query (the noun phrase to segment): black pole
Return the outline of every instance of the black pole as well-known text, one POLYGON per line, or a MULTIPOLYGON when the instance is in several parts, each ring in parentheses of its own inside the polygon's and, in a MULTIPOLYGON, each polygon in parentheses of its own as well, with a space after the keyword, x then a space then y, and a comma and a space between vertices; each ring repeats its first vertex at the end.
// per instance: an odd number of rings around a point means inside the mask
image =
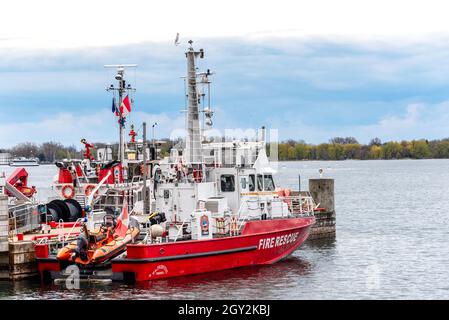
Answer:
POLYGON ((299 188, 299 192, 301 192, 301 176, 302 175, 298 174, 298 180, 299 188))

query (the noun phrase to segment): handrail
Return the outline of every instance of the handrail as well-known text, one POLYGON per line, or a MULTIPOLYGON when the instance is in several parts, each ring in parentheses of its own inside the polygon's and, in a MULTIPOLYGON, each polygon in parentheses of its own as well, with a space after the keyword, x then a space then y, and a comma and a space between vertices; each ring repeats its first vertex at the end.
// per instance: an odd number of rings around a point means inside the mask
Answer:
POLYGON ((92 204, 93 199, 95 195, 95 194, 106 181, 109 177, 111 175, 111 171, 109 171, 106 175, 91 192, 91 193, 88 197, 87 201, 87 205, 91 206, 92 204))
POLYGON ((85 219, 83 218, 78 218, 68 233, 66 234, 65 239, 67 242, 70 235, 71 236, 72 233, 77 225, 77 224, 81 224, 81 220, 82 221, 85 219))
POLYGON ((9 225, 14 227, 9 229, 10 233, 15 234, 28 232, 38 228, 40 225, 39 220, 39 216, 34 213, 37 207, 37 204, 31 203, 25 203, 17 205, 8 208, 8 217, 9 225))
POLYGON ((186 221, 190 219, 188 216, 187 218, 185 218, 181 226, 178 230, 178 232, 175 238, 174 242, 176 242, 186 222, 186 221))

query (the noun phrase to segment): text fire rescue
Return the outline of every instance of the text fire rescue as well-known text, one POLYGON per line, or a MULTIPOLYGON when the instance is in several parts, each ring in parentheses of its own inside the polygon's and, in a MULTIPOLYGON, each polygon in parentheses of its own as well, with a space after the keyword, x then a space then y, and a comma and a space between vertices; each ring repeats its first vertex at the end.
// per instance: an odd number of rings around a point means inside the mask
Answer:
POLYGON ((259 240, 259 244, 258 249, 268 249, 284 245, 295 242, 298 236, 299 232, 294 232, 296 233, 285 234, 285 235, 269 238, 263 238, 259 240))

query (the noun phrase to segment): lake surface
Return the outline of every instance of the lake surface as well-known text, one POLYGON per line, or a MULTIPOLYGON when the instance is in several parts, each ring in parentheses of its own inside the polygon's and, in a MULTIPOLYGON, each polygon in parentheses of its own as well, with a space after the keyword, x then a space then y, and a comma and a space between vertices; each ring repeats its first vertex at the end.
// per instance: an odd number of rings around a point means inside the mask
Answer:
MULTIPOLYGON (((0 282, 0 299, 445 299, 449 298, 449 160, 381 160, 377 161, 328 161, 283 162, 279 164, 277 181, 284 186, 297 190, 299 173, 301 174, 302 188, 307 190, 308 184, 307 179, 318 177, 318 168, 324 168, 324 177, 335 179, 335 195, 337 218, 337 237, 333 240, 306 243, 289 258, 271 266, 250 267, 134 285, 116 283, 107 285, 89 284, 81 285, 81 290, 67 290, 64 286, 52 285, 41 285, 38 280, 17 282, 0 282)), ((53 193, 48 187, 57 169, 51 165, 29 168, 31 184, 37 185, 41 201, 53 193)), ((0 171, 12 172, 12 168, 0 166, 0 171)))

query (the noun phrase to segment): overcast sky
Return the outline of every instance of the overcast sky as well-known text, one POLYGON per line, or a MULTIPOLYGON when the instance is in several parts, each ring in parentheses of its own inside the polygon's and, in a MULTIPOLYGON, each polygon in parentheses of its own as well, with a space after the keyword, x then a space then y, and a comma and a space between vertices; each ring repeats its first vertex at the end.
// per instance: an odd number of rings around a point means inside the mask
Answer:
POLYGON ((227 1, 168 1, 160 2, 138 1, 11 1, 2 4, 2 18, 0 22, 0 148, 10 146, 18 142, 55 140, 67 144, 79 144, 79 139, 116 141, 116 120, 110 111, 111 97, 104 89, 113 80, 113 73, 103 68, 104 63, 138 63, 138 69, 128 74, 129 81, 137 87, 134 110, 128 122, 159 122, 158 136, 169 136, 172 130, 183 126, 183 86, 179 77, 185 73, 185 57, 183 53, 187 40, 193 39, 197 48, 204 48, 206 57, 199 67, 214 70, 212 103, 216 111, 215 125, 219 129, 239 127, 244 128, 266 126, 279 129, 281 139, 302 139, 314 143, 323 142, 334 136, 354 136, 361 142, 367 142, 374 136, 387 140, 449 137, 449 4, 445 1, 227 1), (175 47, 173 43, 177 31, 181 37, 181 46, 175 47))

